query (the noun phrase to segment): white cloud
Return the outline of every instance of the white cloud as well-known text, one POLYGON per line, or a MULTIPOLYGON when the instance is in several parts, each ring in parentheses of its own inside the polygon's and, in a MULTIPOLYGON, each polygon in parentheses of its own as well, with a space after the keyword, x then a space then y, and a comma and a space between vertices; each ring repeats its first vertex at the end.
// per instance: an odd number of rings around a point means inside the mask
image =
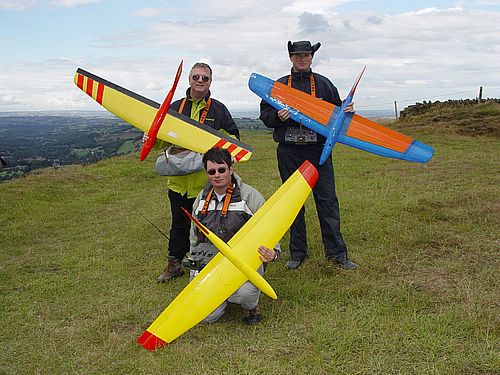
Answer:
POLYGON ((307 1, 297 0, 283 8, 284 12, 289 12, 295 14, 301 14, 307 12, 318 14, 333 14, 337 14, 333 11, 336 9, 341 9, 341 5, 352 2, 352 0, 339 0, 321 1, 309 0, 307 1))
POLYGON ((17 99, 14 96, 10 95, 0 95, 0 108, 3 106, 9 106, 16 105, 19 103, 17 99))
POLYGON ((101 1, 99 0, 52 0, 50 4, 55 6, 70 7, 74 7, 82 5, 85 5, 93 3, 98 3, 101 1))
POLYGON ((36 6, 45 6, 49 4, 53 6, 60 7, 73 7, 95 3, 99 3, 101 0, 52 0, 48 1, 32 0, 0 0, 0 10, 8 10, 23 11, 32 8, 36 6))
MULTIPOLYGON (((210 2, 210 11, 194 2, 179 4, 162 3, 162 7, 137 9, 132 16, 148 18, 144 26, 117 28, 115 33, 97 34, 93 31, 84 42, 93 45, 93 53, 68 60, 58 60, 8 65, 0 65, 0 95, 14 98, 23 106, 47 105, 94 109, 98 106, 73 87, 72 76, 78 66, 154 100, 161 101, 169 87, 179 60, 184 58, 184 73, 175 97, 182 96, 187 86, 187 71, 195 61, 207 61, 214 70, 213 94, 231 109, 258 108, 258 98, 247 89, 249 73, 257 72, 273 78, 286 74, 290 68, 286 46, 287 40, 309 40, 313 43, 320 41, 322 46, 314 58, 313 69, 332 79, 344 97, 363 66, 368 66, 357 93, 356 102, 360 107, 382 105, 409 98, 422 99, 440 94, 470 91, 473 97, 480 86, 500 87, 500 76, 497 65, 500 48, 499 12, 457 6, 453 8, 429 8, 391 15, 365 10, 346 12, 341 10, 349 1, 274 1, 263 4, 252 0, 233 1, 224 0, 210 2)), ((487 96, 500 95, 498 91, 487 96)))
POLYGON ((0 0, 0 10, 7 10, 22 11, 35 5, 36 4, 36 0, 14 0, 8 1, 0 0))

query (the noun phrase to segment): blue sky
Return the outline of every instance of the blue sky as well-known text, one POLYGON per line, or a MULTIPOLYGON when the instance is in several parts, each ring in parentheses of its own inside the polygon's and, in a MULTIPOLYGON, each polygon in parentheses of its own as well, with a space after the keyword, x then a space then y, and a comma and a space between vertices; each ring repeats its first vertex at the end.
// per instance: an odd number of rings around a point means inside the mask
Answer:
POLYGON ((314 58, 313 69, 331 78, 343 97, 364 65, 367 69, 355 98, 357 109, 391 109, 395 99, 401 108, 416 101, 469 97, 476 97, 480 85, 486 97, 500 97, 500 1, 386 1, 316 0, 296 1, 214 0, 210 2, 188 1, 26 0, 0 0, 0 111, 17 110, 97 110, 98 106, 74 87, 72 79, 75 70, 80 67, 159 102, 170 86, 179 61, 184 58, 185 70, 175 97, 182 96, 187 86, 187 74, 190 66, 198 60, 210 63, 214 71, 213 95, 224 102, 231 111, 257 110, 258 100, 247 88, 248 77, 253 71, 275 79, 287 73, 290 67, 286 49, 287 40, 303 40, 320 41, 323 45, 314 58))

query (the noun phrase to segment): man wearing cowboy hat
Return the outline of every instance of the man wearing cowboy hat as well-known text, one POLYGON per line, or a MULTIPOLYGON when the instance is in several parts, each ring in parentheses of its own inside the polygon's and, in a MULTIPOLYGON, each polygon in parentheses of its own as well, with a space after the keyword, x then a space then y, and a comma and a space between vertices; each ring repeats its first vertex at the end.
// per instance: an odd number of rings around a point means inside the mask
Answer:
MULTIPOLYGON (((283 183, 307 159, 318 169, 319 177, 313 189, 313 194, 319 219, 325 255, 328 260, 334 265, 347 270, 355 269, 357 265, 348 259, 347 249, 340 231, 340 216, 338 200, 335 191, 334 173, 332 159, 328 159, 323 166, 318 164, 325 140, 323 136, 305 128, 291 119, 288 109, 277 110, 262 100, 260 107, 260 118, 266 126, 273 129, 273 140, 278 143, 277 151, 279 172, 283 183)), ((288 48, 289 58, 292 64, 291 74, 282 77, 277 81, 338 106, 342 104, 338 91, 328 78, 312 71, 311 67, 314 55, 321 45, 319 42, 313 45, 308 41, 300 41, 294 42, 288 41, 288 48)), ((290 230, 290 259, 285 266, 290 269, 297 269, 305 259, 308 251, 305 218, 305 210, 303 206, 290 230)), ((345 111, 353 111, 353 107, 349 106, 345 111)))

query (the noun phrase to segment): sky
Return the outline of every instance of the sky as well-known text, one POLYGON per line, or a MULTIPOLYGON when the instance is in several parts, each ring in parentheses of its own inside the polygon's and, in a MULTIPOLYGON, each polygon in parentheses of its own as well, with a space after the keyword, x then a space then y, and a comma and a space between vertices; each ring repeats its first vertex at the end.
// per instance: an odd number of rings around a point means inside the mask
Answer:
POLYGON ((158 102, 162 102, 171 85, 180 60, 184 60, 184 70, 174 99, 183 97, 188 86, 188 74, 191 66, 198 61, 209 63, 213 70, 212 96, 222 101, 231 112, 258 111, 259 99, 247 88, 248 78, 253 71, 274 79, 289 73, 291 65, 287 51, 287 41, 308 40, 322 43, 313 60, 313 71, 329 77, 344 98, 363 67, 367 67, 354 99, 356 110, 392 110, 396 101, 399 110, 416 102, 477 97, 482 86, 484 98, 500 98, 500 0, 438 1, 288 0, 261 1, 251 0, 172 1, 82 0, 0 0, 0 111, 65 110, 99 110, 100 106, 73 85, 73 75, 79 67, 158 102))

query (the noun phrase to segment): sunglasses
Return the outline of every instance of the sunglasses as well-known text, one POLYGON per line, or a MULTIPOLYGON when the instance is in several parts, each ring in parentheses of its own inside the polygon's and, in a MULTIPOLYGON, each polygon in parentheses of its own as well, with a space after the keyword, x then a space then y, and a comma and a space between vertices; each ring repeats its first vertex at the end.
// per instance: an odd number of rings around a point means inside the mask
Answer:
POLYGON ((194 74, 193 76, 192 74, 192 78, 194 81, 198 81, 200 78, 201 77, 203 82, 207 83, 210 79, 210 77, 205 75, 194 74))
POLYGON ((226 173, 227 169, 226 167, 220 167, 217 169, 213 169, 207 170, 207 174, 210 175, 215 175, 217 171, 220 174, 226 173))

